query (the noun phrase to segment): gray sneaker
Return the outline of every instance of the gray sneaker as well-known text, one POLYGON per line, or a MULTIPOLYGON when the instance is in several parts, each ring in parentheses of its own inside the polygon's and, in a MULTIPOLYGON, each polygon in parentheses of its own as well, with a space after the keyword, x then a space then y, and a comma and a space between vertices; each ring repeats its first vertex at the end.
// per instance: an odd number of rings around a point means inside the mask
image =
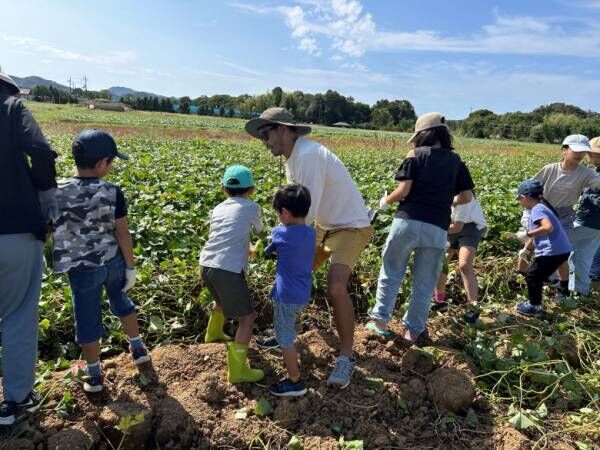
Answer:
POLYGON ((350 383, 352 374, 353 374, 355 363, 355 358, 350 358, 344 355, 341 355, 336 358, 336 364, 334 369, 327 381, 327 385, 334 385, 342 389, 346 388, 350 383))

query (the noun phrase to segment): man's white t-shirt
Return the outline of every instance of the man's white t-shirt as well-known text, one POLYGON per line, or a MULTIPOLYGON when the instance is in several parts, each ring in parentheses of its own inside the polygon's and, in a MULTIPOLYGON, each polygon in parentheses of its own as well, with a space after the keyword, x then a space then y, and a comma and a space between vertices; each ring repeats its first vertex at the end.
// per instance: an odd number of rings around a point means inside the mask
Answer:
POLYGON ((311 206, 306 221, 310 225, 314 219, 323 230, 330 230, 342 228, 362 228, 370 226, 367 208, 363 199, 348 171, 340 159, 325 147, 317 142, 303 138, 298 138, 291 154, 286 163, 286 174, 288 182, 301 184, 309 189, 311 196, 311 206))

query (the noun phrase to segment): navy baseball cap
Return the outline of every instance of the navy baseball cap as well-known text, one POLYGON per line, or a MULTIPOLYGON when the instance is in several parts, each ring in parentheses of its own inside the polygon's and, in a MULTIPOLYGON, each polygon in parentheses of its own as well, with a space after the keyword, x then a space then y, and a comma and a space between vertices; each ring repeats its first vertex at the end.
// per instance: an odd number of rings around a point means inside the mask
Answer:
POLYGON ((79 133, 75 138, 74 143, 78 143, 83 149, 83 154, 93 160, 99 160, 110 157, 111 158, 117 157, 123 159, 129 159, 128 155, 118 152, 116 142, 110 134, 100 129, 88 129, 79 133))
POLYGON ((543 194, 543 184, 539 180, 535 179, 529 179, 522 182, 519 186, 517 190, 517 198, 522 195, 528 197, 537 197, 543 194))

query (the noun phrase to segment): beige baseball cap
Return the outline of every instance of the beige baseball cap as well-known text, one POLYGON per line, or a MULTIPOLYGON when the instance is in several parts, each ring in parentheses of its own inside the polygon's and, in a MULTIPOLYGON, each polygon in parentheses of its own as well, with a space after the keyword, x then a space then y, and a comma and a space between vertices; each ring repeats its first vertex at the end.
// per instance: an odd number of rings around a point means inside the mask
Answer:
POLYGON ((589 141, 590 147, 592 153, 600 153, 600 135, 599 137, 595 137, 593 138, 589 141))
POLYGON ((443 127, 448 128, 446 123, 445 118, 441 113, 437 112, 429 112, 418 117, 415 126, 415 132, 406 143, 411 143, 416 137, 419 132, 433 128, 439 127, 443 127))

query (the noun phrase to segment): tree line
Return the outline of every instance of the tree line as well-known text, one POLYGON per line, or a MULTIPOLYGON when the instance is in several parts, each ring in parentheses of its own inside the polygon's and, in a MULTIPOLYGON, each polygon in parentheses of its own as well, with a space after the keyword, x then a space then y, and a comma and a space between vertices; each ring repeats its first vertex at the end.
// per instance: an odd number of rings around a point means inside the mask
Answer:
MULTIPOLYGON (((143 97, 128 95, 121 97, 120 101, 137 110, 170 112, 249 119, 257 116, 268 107, 279 106, 289 109, 300 122, 328 125, 344 122, 353 127, 393 131, 412 131, 416 118, 413 105, 407 100, 379 100, 372 106, 357 101, 352 97, 346 97, 333 90, 315 94, 299 91, 285 92, 279 86, 264 94, 232 96, 223 94, 208 96, 204 95, 193 99, 188 96, 180 97, 143 97)), ((576 106, 560 103, 554 103, 536 108, 530 112, 512 112, 500 115, 486 109, 472 111, 465 120, 448 121, 455 134, 467 137, 506 139, 554 143, 561 140, 567 135, 577 133, 593 136, 600 136, 600 113, 584 110, 576 106)), ((77 103, 78 99, 112 99, 112 95, 108 90, 90 91, 75 89, 70 93, 48 86, 36 86, 30 91, 35 100, 59 103, 77 103)))

